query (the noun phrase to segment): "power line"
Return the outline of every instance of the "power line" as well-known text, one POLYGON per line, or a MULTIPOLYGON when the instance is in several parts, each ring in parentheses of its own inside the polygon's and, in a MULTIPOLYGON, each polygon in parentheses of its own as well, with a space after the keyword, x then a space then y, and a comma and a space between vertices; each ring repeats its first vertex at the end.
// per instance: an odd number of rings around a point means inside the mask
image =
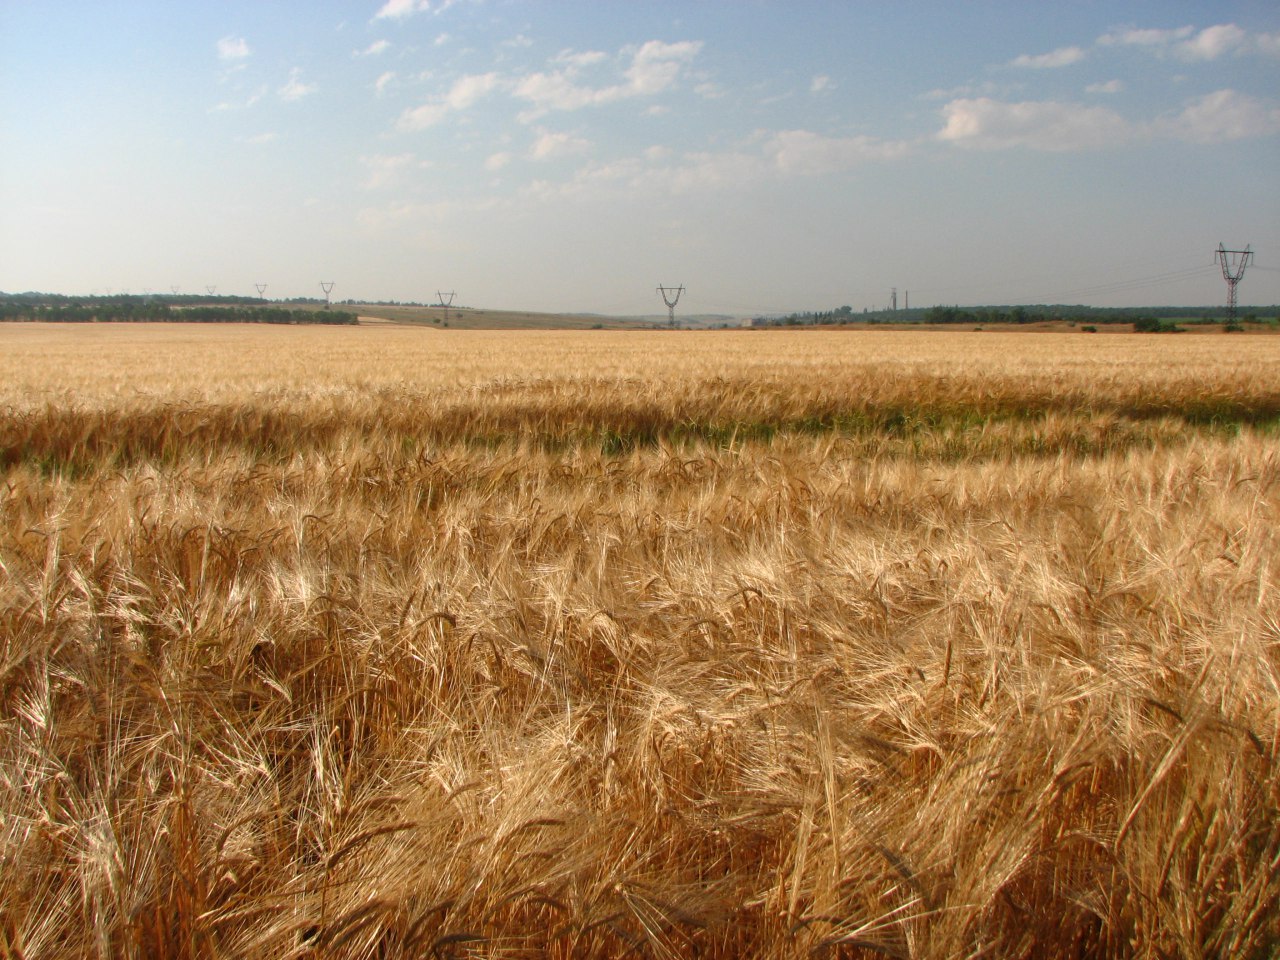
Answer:
MULTIPOLYGON (((916 293, 925 295, 937 302, 954 297, 956 293, 964 291, 989 291, 981 294, 985 302, 992 303, 1002 300, 1007 303, 1037 303, 1062 302, 1071 297, 1083 297, 1124 292, 1148 286, 1154 286, 1205 278, 1217 272, 1215 266, 1198 259, 1194 265, 1190 264, 1160 273, 1142 275, 1060 289, 1056 292, 1019 296, 1011 293, 989 292, 993 289, 989 283, 975 283, 938 289, 918 288, 916 293)), ((1153 264, 1161 261, 1146 261, 1153 264)))

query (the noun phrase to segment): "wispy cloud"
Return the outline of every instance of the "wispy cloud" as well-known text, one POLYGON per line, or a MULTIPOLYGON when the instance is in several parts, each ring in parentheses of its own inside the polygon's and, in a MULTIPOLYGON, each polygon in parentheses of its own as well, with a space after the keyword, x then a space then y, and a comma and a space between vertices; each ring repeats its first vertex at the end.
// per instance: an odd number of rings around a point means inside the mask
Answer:
POLYGON ((358 57, 369 56, 376 56, 386 51, 391 46, 390 42, 384 39, 380 39, 373 42, 367 47, 361 50, 354 51, 352 55, 358 57))
POLYGON ((1048 53, 1036 55, 1023 54, 1011 61, 1010 65, 1015 67, 1039 69, 1048 69, 1065 67, 1079 62, 1086 58, 1086 53, 1080 46, 1069 46, 1056 49, 1048 53))
POLYGON ((224 61, 235 61, 242 60, 250 56, 251 51, 247 42, 243 37, 227 36, 218 40, 216 46, 218 58, 224 61))
POLYGON ((1207 144, 1280 134, 1280 105, 1226 88, 1186 102, 1183 107, 1151 120, 1131 122, 1109 108, 1069 102, 1049 101, 1004 102, 985 98, 952 100, 942 110, 946 122, 937 139, 961 147, 989 150, 1020 148, 1044 151, 1063 152, 1105 148, 1135 140, 1168 139, 1207 144))
POLYGON ((576 155, 584 153, 590 149, 591 145, 588 141, 563 132, 543 132, 535 141, 530 151, 530 158, 536 160, 547 160, 576 155))
POLYGON ((1121 92, 1124 88, 1123 82, 1117 79, 1114 79, 1109 81, 1090 84, 1085 88, 1086 92, 1096 94, 1115 94, 1121 92))
POLYGON ((318 85, 313 83, 308 84, 301 81, 301 68, 293 68, 290 72, 288 81, 276 91, 281 99, 287 102, 292 102, 300 100, 316 92, 318 85))
POLYGON ((1149 47, 1165 47, 1177 41, 1184 40, 1196 31, 1191 25, 1178 28, 1171 29, 1126 27, 1113 30, 1099 37, 1097 43, 1104 46, 1115 45, 1149 47))
POLYGON ((624 99, 655 96, 674 88, 687 64, 697 56, 703 45, 700 41, 683 41, 674 43, 652 40, 631 51, 629 64, 623 72, 623 82, 596 86, 581 82, 582 72, 608 61, 608 56, 598 51, 563 52, 553 59, 555 69, 529 74, 517 80, 513 91, 515 96, 533 105, 519 117, 524 122, 530 122, 552 111, 569 111, 616 102, 624 99))
POLYGON ((1246 32, 1234 24, 1223 24, 1206 28, 1175 46, 1176 53, 1185 59, 1200 61, 1214 60, 1223 55, 1240 49, 1244 44, 1247 37, 1246 32))
POLYGON ((390 70, 379 75, 374 84, 375 91, 378 96, 381 96, 396 77, 395 73, 390 70))
POLYGON ((447 93, 415 108, 404 110, 397 122, 399 129, 406 131, 422 130, 438 123, 452 113, 465 110, 499 86, 500 79, 497 73, 491 73, 463 76, 456 81, 447 93))
POLYGON ((1205 27, 1198 30, 1191 25, 1172 29, 1127 27, 1114 30, 1099 37, 1096 43, 1100 46, 1128 46, 1145 48, 1161 56, 1171 56, 1190 62, 1206 62, 1216 60, 1226 55, 1256 53, 1267 55, 1280 55, 1280 34, 1257 33, 1252 34, 1232 22, 1205 27))
POLYGON ((375 14, 374 19, 402 19, 420 11, 426 10, 430 8, 429 0, 388 0, 375 14))
POLYGON ((977 84, 964 84, 949 88, 936 88, 928 91, 921 95, 921 99, 933 101, 949 100, 982 96, 987 97, 993 97, 1008 94, 1010 87, 990 81, 985 81, 977 84))
POLYGON ((583 165, 569 180, 559 183, 539 179, 525 187, 525 196, 536 200, 601 198, 622 192, 679 195, 695 191, 749 189, 762 182, 829 175, 905 154, 911 147, 905 142, 880 141, 869 137, 830 137, 803 129, 759 133, 750 144, 724 151, 691 151, 678 155, 665 145, 647 148, 642 155, 583 165))
POLYGON ((1223 89, 1189 101, 1179 112, 1159 118, 1150 126, 1153 134, 1196 143, 1209 144, 1272 135, 1280 132, 1280 106, 1228 89, 1223 89))
POLYGON ((1129 123, 1109 108, 1054 101, 1007 102, 984 98, 950 100, 942 109, 946 124, 937 135, 939 139, 957 146, 987 150, 1023 147, 1037 150, 1060 152, 1106 147, 1126 140, 1132 132, 1129 123))
POLYGON ((890 159, 904 155, 910 149, 904 141, 883 141, 869 136, 841 137, 829 137, 805 130, 788 130, 775 133, 765 142, 764 152, 779 173, 786 175, 821 175, 844 170, 863 162, 890 159))
POLYGON ((634 56, 630 67, 626 72, 628 94, 639 96, 652 95, 664 92, 674 86, 684 65, 694 59, 704 46, 701 41, 685 41, 674 43, 651 40, 641 46, 634 56))
POLYGON ((485 160, 484 167, 487 171, 496 172, 507 166, 513 158, 511 153, 503 151, 492 154, 485 160))
POLYGON ((366 177, 361 184, 362 189, 375 190, 394 185, 402 171, 416 164, 416 159, 413 154, 405 153, 396 155, 369 155, 360 157, 360 161, 367 171, 366 177))
POLYGON ((386 19, 399 20, 404 19, 417 13, 431 11, 438 15, 453 6, 458 0, 414 0, 387 0, 375 14, 374 19, 386 19))
POLYGON ((833 82, 829 76, 825 75, 817 75, 812 78, 810 85, 810 93, 817 94, 830 89, 833 87, 833 82))
POLYGON ((228 112, 251 108, 264 98, 270 92, 268 87, 262 86, 252 92, 240 102, 223 101, 211 108, 211 112, 228 112))

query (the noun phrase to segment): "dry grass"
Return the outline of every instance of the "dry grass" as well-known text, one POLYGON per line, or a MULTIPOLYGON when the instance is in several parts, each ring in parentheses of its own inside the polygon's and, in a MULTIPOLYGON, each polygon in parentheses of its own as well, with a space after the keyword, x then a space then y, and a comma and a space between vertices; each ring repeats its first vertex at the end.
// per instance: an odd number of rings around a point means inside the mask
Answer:
POLYGON ((29 957, 410 956, 1272 957, 1280 947, 1280 448, 1280 348, 1274 340, 935 334, 493 334, 373 329, 47 329, 0 328, 0 678, 0 951, 29 957))

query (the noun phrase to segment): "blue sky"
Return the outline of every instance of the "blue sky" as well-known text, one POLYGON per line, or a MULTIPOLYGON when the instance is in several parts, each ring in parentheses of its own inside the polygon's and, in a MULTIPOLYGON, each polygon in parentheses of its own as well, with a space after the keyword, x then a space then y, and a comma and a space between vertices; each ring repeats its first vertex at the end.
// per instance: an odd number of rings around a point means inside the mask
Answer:
POLYGON ((940 303, 1220 304, 1226 290, 1211 253, 1220 241, 1257 252, 1239 288, 1241 304, 1280 303, 1280 6, 1274 3, 921 3, 533 2, 529 0, 412 0, 181 3, 0 1, 0 290, 81 293, 183 291, 251 294, 263 282, 270 297, 319 295, 319 280, 333 280, 335 298, 433 300, 441 289, 470 306, 631 314, 663 312, 655 286, 685 284, 681 312, 749 313, 887 305, 892 287, 914 307, 940 303))

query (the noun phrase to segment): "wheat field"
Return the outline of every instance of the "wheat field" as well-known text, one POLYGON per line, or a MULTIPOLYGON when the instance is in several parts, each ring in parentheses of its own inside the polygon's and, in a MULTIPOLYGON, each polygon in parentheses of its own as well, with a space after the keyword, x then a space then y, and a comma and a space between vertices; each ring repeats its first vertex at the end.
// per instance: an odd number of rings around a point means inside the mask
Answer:
POLYGON ((1275 957, 1280 935, 1280 339, 896 332, 477 332, 423 328, 0 327, 0 956, 43 957, 1194 957, 1275 957))

